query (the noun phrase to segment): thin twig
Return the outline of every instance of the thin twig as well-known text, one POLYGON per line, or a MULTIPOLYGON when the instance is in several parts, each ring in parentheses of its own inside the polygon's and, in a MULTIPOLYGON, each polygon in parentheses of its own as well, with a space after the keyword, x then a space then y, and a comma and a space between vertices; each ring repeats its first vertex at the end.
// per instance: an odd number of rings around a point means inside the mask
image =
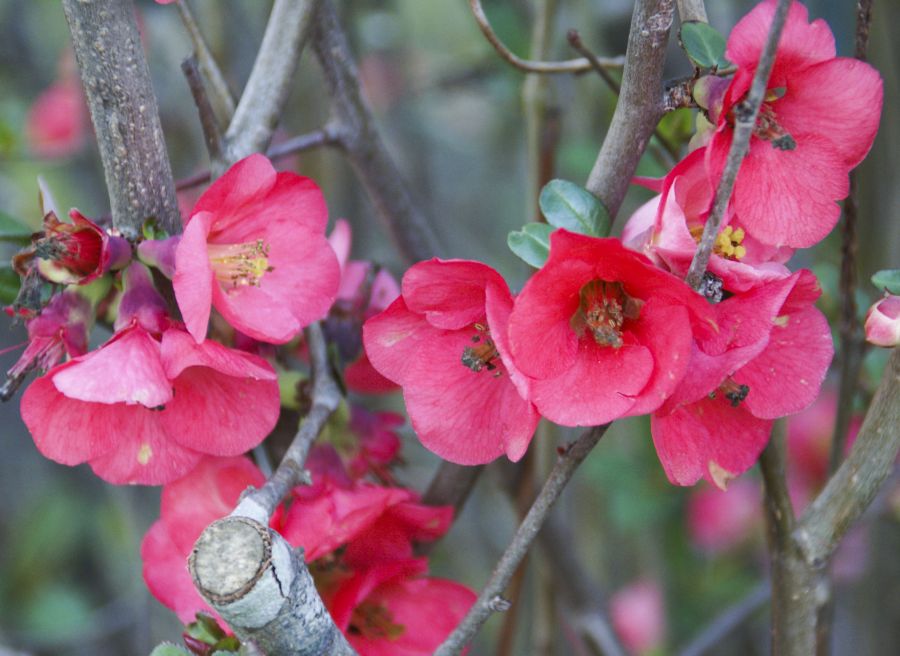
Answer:
POLYGON ((749 149, 750 141, 761 105, 764 99, 778 44, 791 2, 791 0, 778 0, 768 35, 757 66, 750 90, 745 100, 734 108, 735 123, 731 145, 723 171, 716 190, 715 200, 708 218, 697 250, 694 255, 685 281, 695 289, 698 289, 707 267, 718 232, 732 193, 737 175, 743 160, 749 149))
POLYGON ((590 70, 596 65, 608 68, 621 68, 624 63, 624 58, 620 57, 604 58, 597 58, 595 62, 591 62, 586 58, 582 58, 555 62, 526 60, 517 56, 505 46, 494 31, 481 5, 481 0, 469 0, 469 5, 478 25, 485 37, 503 59, 518 69, 528 73, 582 73, 590 70))
POLYGON ((205 88, 203 77, 200 73, 197 56, 193 54, 182 62, 181 67, 186 79, 199 114, 202 129, 207 150, 211 161, 216 161, 222 156, 224 144, 223 137, 218 120, 205 88))
POLYGON ((428 221, 417 204, 377 131, 372 113, 362 94, 356 66, 351 53, 346 35, 337 17, 333 3, 329 0, 320 0, 313 33, 313 44, 333 101, 332 105, 333 123, 339 127, 342 136, 339 143, 372 201, 379 217, 387 229, 402 256, 410 263, 441 255, 440 246, 428 221))
POLYGON ((631 22, 620 94, 608 132, 588 178, 586 188, 603 202, 611 217, 615 217, 621 205, 639 161, 663 113, 662 99, 663 95, 662 75, 669 32, 674 16, 674 0, 637 0, 631 22))
POLYGON ((301 424, 291 444, 274 473, 261 488, 248 492, 242 501, 251 501, 263 508, 270 517, 278 505, 294 486, 309 479, 309 475, 303 466, 312 444, 340 403, 341 393, 332 373, 327 350, 327 345, 320 324, 314 323, 306 328, 305 333, 310 355, 313 385, 312 398, 312 408, 301 424))
MULTIPOLYGON (((842 223, 842 259, 839 285, 841 302, 840 337, 840 358, 839 362, 840 380, 837 409, 831 447, 829 471, 834 472, 839 465, 843 454, 853 412, 862 360, 863 343, 856 299, 857 272, 856 259, 858 248, 857 231, 858 211, 858 185, 857 172, 850 172, 850 187, 849 194, 844 202, 844 219, 842 223)), ((855 58, 866 62, 873 0, 859 0, 857 6, 855 52, 855 58)))
POLYGON ((187 31, 196 54, 197 63, 209 90, 210 101, 220 131, 225 132, 235 112, 235 101, 226 81, 211 52, 204 38, 187 0, 180 0, 176 3, 183 24, 187 31))
POLYGON ((759 462, 764 484, 766 511, 773 520, 772 525, 777 532, 779 539, 783 539, 790 534, 795 522, 794 510, 787 487, 786 480, 785 438, 786 422, 782 419, 776 422, 772 437, 760 457, 759 462))
POLYGON ((501 596, 517 566, 529 550, 545 519, 580 463, 584 460, 605 432, 608 425, 589 429, 563 451, 531 508, 495 568, 487 584, 466 616, 435 652, 435 656, 453 656, 460 653, 494 612, 507 608, 507 603, 501 596))
POLYGON ((707 23, 708 21, 704 0, 677 0, 677 6, 680 20, 682 24, 689 21, 707 23))
POLYGON ((253 153, 266 151, 288 96, 292 79, 316 9, 317 0, 275 0, 257 57, 226 134, 228 151, 225 155, 225 164, 230 164, 253 153))
MULTIPOLYGON (((334 146, 340 143, 340 132, 333 126, 327 124, 324 128, 305 134, 293 137, 271 147, 266 154, 268 158, 274 161, 296 154, 324 146, 334 146)), ((212 176, 210 170, 206 169, 176 182, 176 190, 181 191, 195 187, 209 182, 212 176)))
POLYGON ((768 580, 760 583, 735 604, 728 607, 714 617, 708 625, 682 649, 678 652, 679 656, 702 656, 716 646, 768 602, 771 597, 771 587, 768 580))

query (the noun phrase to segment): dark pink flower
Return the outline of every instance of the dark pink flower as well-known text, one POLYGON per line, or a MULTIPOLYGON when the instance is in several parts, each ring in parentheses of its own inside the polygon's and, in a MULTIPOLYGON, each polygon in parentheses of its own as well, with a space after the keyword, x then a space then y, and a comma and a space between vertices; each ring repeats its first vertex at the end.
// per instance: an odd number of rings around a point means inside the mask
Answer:
POLYGON ((305 326, 326 314, 336 295, 340 279, 338 262, 324 235, 327 211, 322 193, 312 180, 287 172, 277 173, 268 159, 258 153, 236 163, 206 191, 196 204, 176 250, 174 283, 175 293, 189 332, 199 341, 205 339, 211 304, 238 330, 260 341, 282 343, 289 341, 305 326))
POLYGON ((255 356, 227 348, 215 342, 196 343, 177 322, 162 327, 158 310, 145 311, 143 304, 124 316, 123 309, 130 309, 129 291, 141 297, 149 286, 149 272, 141 265, 133 264, 126 273, 126 293, 121 304, 118 331, 103 347, 57 366, 33 382, 22 397, 21 412, 39 450, 49 458, 68 466, 88 462, 97 475, 112 483, 164 484, 180 477, 197 464, 203 454, 236 456, 259 444, 276 424, 280 406, 276 375, 269 364, 255 356))
POLYGON ((872 344, 885 347, 893 347, 900 344, 900 296, 887 294, 883 298, 870 307, 867 313, 865 321, 865 330, 866 340, 872 344))
POLYGON ((740 479, 731 483, 725 491, 712 486, 704 485, 692 491, 687 508, 687 522, 689 534, 692 542, 703 551, 710 554, 717 554, 730 550, 743 542, 756 532, 762 521, 760 488, 756 482, 744 479, 740 479))
POLYGON ((194 586, 187 568, 187 559, 197 538, 210 523, 227 515, 234 509, 242 492, 249 486, 259 487, 266 481, 258 468, 246 457, 217 458, 204 456, 189 474, 163 487, 161 496, 160 517, 150 528, 141 543, 141 557, 143 561, 143 576, 149 590, 162 604, 174 611, 183 623, 193 622, 196 613, 202 611, 213 616, 218 616, 202 599, 194 586))
POLYGON ((552 234, 549 260, 527 283, 517 299, 509 321, 509 336, 514 364, 533 380, 531 397, 541 414, 561 425, 599 425, 624 416, 644 414, 658 408, 682 378, 690 358, 693 331, 713 331, 713 307, 676 277, 655 267, 647 258, 624 247, 618 240, 594 238, 558 230, 552 234))
MULTIPOLYGON (((877 71, 860 60, 836 57, 833 34, 822 19, 809 23, 807 10, 801 3, 792 3, 778 47, 765 101, 761 108, 748 153, 741 166, 731 200, 742 227, 760 241, 774 246, 809 247, 824 238, 835 224, 841 212, 837 202, 849 193, 848 173, 864 158, 873 142, 882 108, 882 82, 877 71)), ((718 126, 705 152, 712 181, 719 180, 732 140, 735 109, 747 96, 774 13, 775 0, 764 0, 737 24, 728 38, 726 56, 738 69, 725 95, 721 114, 712 117, 718 126)))
POLYGON ((88 114, 79 79, 75 75, 58 80, 42 92, 29 110, 26 121, 25 133, 29 148, 36 156, 43 158, 52 158, 65 157, 76 153, 85 142, 88 131, 88 114))
POLYGON ((661 648, 665 640, 666 628, 666 617, 662 590, 657 582, 649 579, 644 579, 631 584, 613 594, 610 600, 610 610, 613 627, 627 650, 632 654, 640 655, 652 653, 661 648))
POLYGON ((21 382, 22 378, 33 369, 48 370, 65 357, 77 357, 87 352, 89 327, 92 321, 90 302, 78 293, 68 290, 54 296, 40 314, 26 323, 29 339, 27 347, 20 358, 7 372, 8 379, 21 382))
POLYGON ((539 418, 529 399, 529 382, 510 361, 506 337, 507 323, 514 302, 504 279, 495 271, 482 263, 462 260, 433 260, 416 264, 407 271, 402 280, 402 295, 383 312, 367 321, 363 333, 365 348, 372 365, 384 376, 401 385, 411 422, 423 445, 443 458, 461 464, 486 463, 505 453, 512 461, 521 458, 528 446, 539 418))
MULTIPOLYGON (((714 196, 714 190, 706 173, 703 149, 694 151, 677 164, 663 180, 661 194, 640 207, 629 220, 623 231, 622 240, 629 247, 644 253, 655 262, 681 278, 686 275, 706 223, 714 196)), ((736 292, 745 291, 761 283, 789 276, 790 272, 783 264, 794 252, 788 247, 777 248, 760 242, 743 228, 732 210, 727 213, 709 261, 708 270, 722 279, 726 290, 736 292)))
POLYGON ((813 305, 820 292, 815 276, 805 270, 734 296, 715 306, 719 332, 698 338, 692 352, 688 373, 669 399, 652 417, 651 426, 656 451, 671 482, 690 486, 702 477, 724 489, 728 480, 741 474, 755 462, 768 440, 773 419, 801 411, 815 400, 834 353, 827 320, 813 305))

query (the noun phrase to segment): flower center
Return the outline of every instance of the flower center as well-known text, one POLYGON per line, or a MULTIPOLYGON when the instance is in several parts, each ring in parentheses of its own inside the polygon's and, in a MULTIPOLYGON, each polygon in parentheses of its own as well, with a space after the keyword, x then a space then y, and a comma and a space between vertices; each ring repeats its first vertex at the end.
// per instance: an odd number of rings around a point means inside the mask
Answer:
MULTIPOLYGON (((768 102, 764 102, 761 106, 754 129, 754 135, 761 139, 770 141, 773 147, 779 150, 794 150, 797 144, 793 138, 777 121, 777 117, 775 111, 768 102)), ((766 99, 768 101, 774 100, 779 96, 770 94, 766 99)))
POLYGON ((476 322, 473 326, 477 332, 471 339, 473 346, 464 347, 461 359, 462 364, 474 372, 481 372, 482 370, 493 371, 496 378, 502 375, 494 361, 499 358, 499 354, 494 343, 491 339, 489 330, 486 325, 476 322))
POLYGON ((638 318, 643 302, 628 295, 621 283, 596 279, 581 287, 579 307, 570 321, 570 325, 580 338, 586 332, 590 332, 596 343, 602 346, 610 346, 617 349, 623 345, 622 330, 625 320, 634 320, 638 318))
POLYGON ((207 248, 210 261, 216 277, 223 284, 230 285, 232 289, 242 286, 258 286, 264 274, 273 270, 268 261, 269 246, 261 239, 255 241, 237 244, 208 244, 207 248))
POLYGON ((746 399, 750 390, 749 386, 736 383, 730 376, 715 390, 709 393, 709 397, 712 399, 716 398, 717 393, 721 392, 730 403, 732 407, 738 407, 742 401, 746 399))
POLYGON ((386 606, 366 599, 353 610, 349 627, 349 632, 371 639, 381 639, 396 640, 405 632, 405 626, 394 623, 392 614, 386 606))

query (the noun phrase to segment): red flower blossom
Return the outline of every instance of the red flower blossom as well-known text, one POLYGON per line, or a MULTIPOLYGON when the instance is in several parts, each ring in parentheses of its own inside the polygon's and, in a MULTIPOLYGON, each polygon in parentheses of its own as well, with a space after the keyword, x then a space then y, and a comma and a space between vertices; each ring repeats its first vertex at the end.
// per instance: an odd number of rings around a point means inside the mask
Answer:
POLYGON ((163 487, 161 496, 160 517, 150 528, 141 543, 141 557, 143 561, 143 576, 149 590, 164 605, 174 611, 183 623, 193 622, 196 613, 202 611, 213 616, 218 617, 196 591, 187 568, 187 558, 200 534, 210 523, 229 514, 237 504, 240 494, 249 486, 260 487, 266 479, 258 469, 247 457, 216 458, 204 456, 189 474, 163 487))
POLYGON ((529 382, 510 361, 506 337, 507 322, 513 303, 507 284, 496 271, 481 263, 461 260, 434 260, 413 265, 402 279, 402 295, 383 312, 367 321, 363 333, 365 348, 372 365, 384 376, 401 385, 411 422, 423 445, 443 458, 461 464, 486 463, 505 453, 513 461, 520 459, 529 444, 539 417, 529 399, 529 382))
POLYGON ((177 322, 161 327, 159 311, 146 310, 146 305, 124 315, 131 302, 129 292, 140 297, 149 292, 149 271, 137 263, 126 272, 126 293, 121 305, 118 331, 103 347, 55 367, 32 383, 22 397, 21 414, 41 453, 67 466, 88 462, 98 476, 112 483, 162 484, 178 478, 195 466, 204 453, 224 456, 237 455, 257 445, 273 429, 279 413, 279 396, 275 372, 263 359, 210 342, 197 344, 177 322))
MULTIPOLYGON (((801 3, 792 3, 778 47, 766 97, 761 108, 748 153, 741 166, 734 189, 732 203, 744 229, 766 244, 808 247, 823 239, 836 223, 841 210, 836 202, 849 194, 848 174, 864 157, 873 143, 882 107, 882 82, 876 70, 860 60, 836 57, 833 34, 822 19, 809 23, 807 10, 801 3)), ((749 90, 775 9, 775 0, 767 0, 758 5, 734 27, 728 39, 726 57, 739 68, 725 94, 721 115, 714 117, 718 127, 705 152, 712 180, 719 180, 733 136, 733 112, 749 90)))
POLYGON ((198 342, 205 339, 211 304, 238 330, 260 341, 283 344, 296 336, 304 326, 324 316, 335 298, 340 278, 338 262, 324 235, 328 212, 321 192, 312 180, 287 172, 276 173, 268 159, 257 153, 235 164, 204 193, 197 203, 177 247, 173 283, 177 300, 189 331, 198 342))
POLYGON ((26 121, 25 133, 29 148, 37 156, 43 158, 52 158, 65 157, 76 153, 82 146, 88 133, 88 113, 79 78, 76 75, 59 79, 41 93, 29 110, 26 121))
POLYGON ((872 344, 889 348, 900 344, 900 296, 888 294, 870 307, 866 315, 865 324, 865 330, 866 340, 872 344))
POLYGON ((624 416, 644 414, 658 408, 682 378, 689 361, 693 330, 713 330, 713 312, 710 305, 678 278, 653 266, 647 258, 624 247, 617 239, 600 239, 557 230, 552 234, 549 260, 526 284, 509 319, 509 336, 514 364, 527 375, 533 377, 532 398, 541 414, 561 425, 599 425, 624 416))
POLYGON ((670 481, 680 485, 691 485, 702 477, 724 489, 728 480, 741 474, 755 462, 769 438, 772 419, 801 411, 815 400, 833 355, 831 336, 826 319, 813 305, 820 293, 816 278, 806 270, 735 296, 715 306, 719 333, 699 337, 693 350, 688 374, 667 401, 652 417, 651 428, 657 452, 670 481))

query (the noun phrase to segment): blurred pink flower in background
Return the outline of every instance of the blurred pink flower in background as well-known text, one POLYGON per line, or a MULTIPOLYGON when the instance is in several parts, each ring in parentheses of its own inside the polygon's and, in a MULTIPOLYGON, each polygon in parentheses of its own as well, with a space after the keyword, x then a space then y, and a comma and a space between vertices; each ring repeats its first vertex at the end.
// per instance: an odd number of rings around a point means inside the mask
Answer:
POLYGON ((658 583, 651 579, 643 579, 630 584, 614 593, 610 599, 610 610, 613 627, 626 649, 632 654, 639 655, 648 654, 663 646, 667 629, 663 592, 658 583))

